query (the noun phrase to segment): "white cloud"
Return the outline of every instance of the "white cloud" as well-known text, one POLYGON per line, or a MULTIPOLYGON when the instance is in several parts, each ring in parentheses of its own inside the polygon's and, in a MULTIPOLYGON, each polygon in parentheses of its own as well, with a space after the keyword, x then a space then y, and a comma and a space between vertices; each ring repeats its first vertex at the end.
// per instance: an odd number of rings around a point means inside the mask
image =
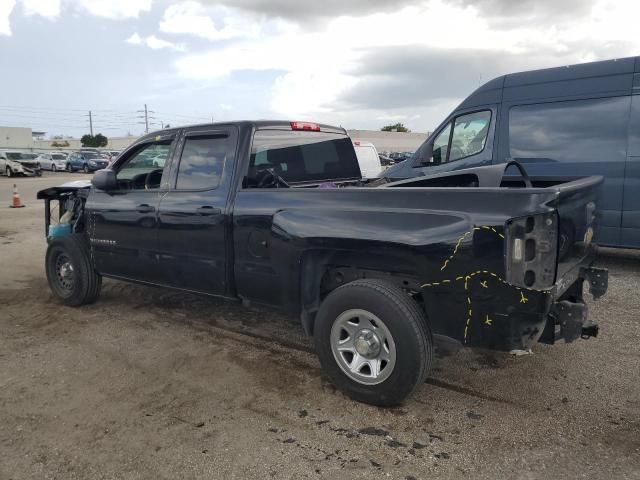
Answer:
POLYGON ((10 26, 9 17, 12 12, 15 5, 15 0, 2 0, 0 3, 0 35, 5 35, 9 36, 12 34, 10 26))
POLYGON ((76 4, 93 15, 112 19, 131 18, 138 17, 141 12, 146 12, 150 11, 152 4, 152 0, 72 0, 76 4))
POLYGON ((129 38, 125 40, 128 43, 136 45, 139 45, 143 43, 143 40, 141 36, 136 32, 137 33, 132 34, 129 38))
POLYGON ((160 26, 160 31, 175 34, 188 34, 214 41, 242 37, 255 37, 259 32, 258 22, 248 21, 246 14, 242 17, 232 10, 225 7, 217 7, 213 9, 206 9, 199 3, 191 0, 169 6, 165 11, 160 26), (209 13, 221 18, 218 23, 224 25, 219 29, 209 13))
POLYGON ((26 15, 39 15, 51 19, 55 19, 60 16, 61 6, 61 0, 21 0, 23 9, 26 15))
MULTIPOLYGON (((536 24, 518 23, 496 28, 479 8, 447 3, 442 0, 432 0, 422 5, 406 7, 393 12, 351 17, 345 16, 329 19, 322 30, 310 30, 294 23, 287 23, 280 29, 264 30, 258 39, 248 38, 205 53, 188 55, 177 60, 175 65, 180 75, 190 79, 203 80, 223 77, 235 71, 283 71, 272 84, 270 107, 277 113, 298 117, 302 114, 323 115, 332 111, 336 116, 341 115, 336 101, 345 90, 356 88, 361 80, 356 67, 365 59, 365 54, 381 47, 396 48, 400 51, 420 46, 450 51, 453 57, 458 49, 482 52, 503 52, 505 61, 498 60, 498 69, 508 73, 512 67, 508 59, 522 58, 522 68, 537 68, 600 59, 604 57, 634 55, 640 50, 640 38, 636 35, 632 20, 640 15, 640 4, 620 1, 598 0, 581 16, 568 16, 555 23, 536 24)), ((386 112, 380 109, 372 114, 359 113, 371 119, 381 114, 409 116, 408 111, 386 112)), ((469 94, 478 83, 478 75, 468 79, 469 94)), ((481 70, 482 79, 487 81, 492 73, 481 70)), ((440 75, 446 78, 447 72, 433 71, 433 75, 440 75)), ((461 99, 446 99, 447 106, 461 99)), ((424 116, 413 119, 426 122, 424 116)), ((403 75, 403 70, 390 74, 403 75)))
POLYGON ((142 37, 136 32, 124 41, 134 45, 145 45, 150 48, 156 50, 165 49, 169 49, 177 51, 184 51, 185 47, 180 44, 176 44, 159 38, 154 35, 151 35, 145 38, 142 37))
POLYGON ((152 35, 146 38, 145 42, 147 46, 153 49, 166 49, 164 48, 172 49, 180 51, 184 48, 173 43, 159 38, 154 35, 152 35))

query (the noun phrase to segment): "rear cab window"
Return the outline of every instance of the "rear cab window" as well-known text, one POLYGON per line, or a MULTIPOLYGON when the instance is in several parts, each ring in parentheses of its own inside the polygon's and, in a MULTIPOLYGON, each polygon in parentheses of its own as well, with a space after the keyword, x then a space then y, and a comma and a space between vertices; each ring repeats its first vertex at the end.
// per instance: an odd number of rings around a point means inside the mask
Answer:
POLYGON ((352 141, 346 134, 320 131, 296 131, 280 129, 262 129, 255 132, 251 152, 249 168, 243 183, 244 188, 258 188, 258 178, 267 170, 281 178, 288 184, 292 186, 317 183, 360 180, 361 174, 352 141))

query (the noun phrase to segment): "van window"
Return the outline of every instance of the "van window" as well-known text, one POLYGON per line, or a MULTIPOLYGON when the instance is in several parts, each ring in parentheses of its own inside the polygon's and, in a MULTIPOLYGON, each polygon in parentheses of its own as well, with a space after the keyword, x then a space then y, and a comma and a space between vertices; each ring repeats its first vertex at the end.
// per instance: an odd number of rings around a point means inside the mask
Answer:
POLYGON ((433 146, 433 163, 437 164, 446 162, 447 160, 448 149, 449 141, 451 130, 451 123, 449 123, 441 132, 434 141, 433 146))
POLYGON ((421 167, 442 164, 475 155, 483 151, 486 144, 491 121, 491 110, 483 111, 460 115, 446 125, 433 141, 432 157, 426 159, 429 142, 425 142, 414 155, 414 167, 421 167), (453 133, 451 132, 453 123, 453 133))
POLYGON ((539 161, 554 162, 587 162, 624 161, 626 154, 627 128, 627 120, 629 113, 629 97, 610 98, 566 101, 513 107, 509 113, 509 138, 510 156, 517 160, 535 159, 539 161))
POLYGON ((449 161, 453 161, 480 153, 484 148, 486 141, 490 124, 491 116, 491 111, 482 111, 456 117, 454 124, 453 134, 449 151, 449 161))

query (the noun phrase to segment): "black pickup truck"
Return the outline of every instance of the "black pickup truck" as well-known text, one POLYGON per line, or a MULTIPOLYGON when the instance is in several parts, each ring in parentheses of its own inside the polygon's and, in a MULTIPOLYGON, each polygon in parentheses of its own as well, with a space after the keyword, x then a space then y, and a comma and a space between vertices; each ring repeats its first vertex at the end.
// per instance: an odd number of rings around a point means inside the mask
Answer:
POLYGON ((45 200, 48 243, 46 270, 51 290, 64 304, 76 306, 96 301, 103 276, 276 307, 300 319, 307 334, 312 335, 322 365, 334 383, 358 400, 379 405, 398 404, 424 381, 431 366, 434 335, 446 336, 468 346, 505 350, 527 350, 537 342, 552 343, 597 335, 597 324, 588 321, 582 286, 586 279, 595 298, 607 290, 607 271, 593 268, 596 197, 602 178, 530 178, 519 164, 520 177, 504 177, 505 164, 377 185, 363 184, 351 140, 342 128, 301 122, 258 121, 202 125, 161 131, 143 137, 124 151, 110 169, 97 172, 90 183, 77 182, 41 191, 37 197, 45 200), (61 221, 52 218, 52 202, 58 202, 61 221))

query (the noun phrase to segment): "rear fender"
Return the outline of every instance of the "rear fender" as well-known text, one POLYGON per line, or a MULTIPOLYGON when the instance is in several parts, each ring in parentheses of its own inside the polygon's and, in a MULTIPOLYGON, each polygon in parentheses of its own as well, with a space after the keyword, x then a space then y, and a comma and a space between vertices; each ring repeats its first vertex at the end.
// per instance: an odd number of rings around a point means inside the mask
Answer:
POLYGON ((358 279, 371 278, 380 279, 404 289, 417 298, 421 298, 420 294, 421 290, 418 273, 412 270, 409 260, 405 262, 399 260, 399 255, 376 256, 375 261, 376 269, 373 265, 373 259, 364 254, 347 251, 314 251, 306 253, 302 259, 300 272, 301 320, 305 332, 309 335, 313 335, 315 316, 323 299, 332 291, 340 286, 358 279), (390 269, 389 265, 395 265, 394 269, 390 269))

